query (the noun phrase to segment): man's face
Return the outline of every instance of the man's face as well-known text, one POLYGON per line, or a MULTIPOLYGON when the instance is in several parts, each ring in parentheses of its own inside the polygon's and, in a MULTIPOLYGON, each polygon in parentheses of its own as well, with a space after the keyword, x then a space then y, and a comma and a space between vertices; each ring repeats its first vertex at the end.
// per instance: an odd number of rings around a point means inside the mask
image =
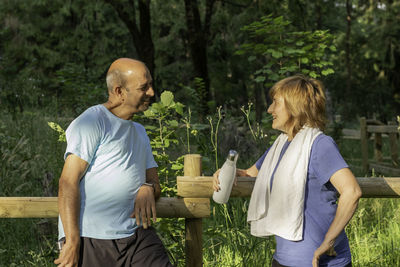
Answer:
POLYGON ((154 91, 152 85, 152 78, 147 68, 143 66, 143 68, 138 69, 133 72, 128 71, 127 80, 124 90, 126 100, 124 104, 127 108, 131 109, 133 113, 141 112, 147 110, 150 104, 150 100, 154 95, 154 91))

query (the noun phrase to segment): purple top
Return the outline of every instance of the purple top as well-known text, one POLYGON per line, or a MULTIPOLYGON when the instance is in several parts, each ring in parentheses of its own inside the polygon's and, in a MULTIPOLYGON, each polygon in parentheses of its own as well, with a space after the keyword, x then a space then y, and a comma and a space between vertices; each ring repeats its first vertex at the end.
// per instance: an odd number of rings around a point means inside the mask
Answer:
MULTIPOLYGON (((312 146, 308 169, 307 179, 305 191, 304 222, 303 239, 300 241, 290 241, 275 235, 276 243, 276 251, 273 257, 282 265, 296 267, 312 266, 312 259, 315 251, 321 244, 335 216, 337 207, 337 191, 329 181, 332 175, 337 171, 348 166, 341 155, 336 144, 331 137, 321 134, 315 140, 312 146)), ((349 245, 347 237, 343 229, 337 238, 334 246, 337 256, 333 257, 324 255, 320 257, 319 267, 323 267, 344 266, 351 262, 351 257, 349 245)), ((259 171, 269 148, 256 163, 256 166, 259 171)), ((275 170, 291 142, 287 142, 283 148, 275 170)))

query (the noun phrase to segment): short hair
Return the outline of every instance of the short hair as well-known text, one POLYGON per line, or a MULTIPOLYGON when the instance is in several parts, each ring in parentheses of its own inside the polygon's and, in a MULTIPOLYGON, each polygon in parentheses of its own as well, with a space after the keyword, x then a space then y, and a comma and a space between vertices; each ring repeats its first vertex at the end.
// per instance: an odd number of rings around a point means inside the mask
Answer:
POLYGON ((271 98, 273 99, 276 94, 283 97, 286 108, 290 116, 286 126, 290 129, 292 129, 292 134, 293 136, 299 132, 304 125, 311 127, 318 128, 323 131, 325 129, 326 121, 326 98, 322 82, 302 75, 295 75, 279 81, 273 86, 269 92, 271 98))
POLYGON ((126 86, 126 75, 119 70, 117 69, 113 69, 115 70, 112 70, 107 73, 106 80, 108 90, 110 93, 115 85, 119 86, 124 87, 126 86))

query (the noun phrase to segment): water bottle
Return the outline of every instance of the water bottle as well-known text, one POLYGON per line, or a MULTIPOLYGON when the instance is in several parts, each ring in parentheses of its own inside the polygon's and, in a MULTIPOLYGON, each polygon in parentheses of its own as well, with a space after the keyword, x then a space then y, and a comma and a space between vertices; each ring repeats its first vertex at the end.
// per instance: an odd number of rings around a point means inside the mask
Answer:
POLYGON ((220 189, 218 192, 214 191, 213 196, 213 200, 219 204, 223 204, 227 203, 229 199, 236 174, 236 162, 238 157, 238 153, 234 150, 230 150, 227 158, 220 171, 218 179, 219 179, 219 183, 220 189))

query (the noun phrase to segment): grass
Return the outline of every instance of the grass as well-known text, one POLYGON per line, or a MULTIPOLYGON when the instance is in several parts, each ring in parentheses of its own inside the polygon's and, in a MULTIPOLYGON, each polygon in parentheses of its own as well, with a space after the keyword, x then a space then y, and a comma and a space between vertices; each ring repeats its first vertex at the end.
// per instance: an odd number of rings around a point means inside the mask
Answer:
MULTIPOLYGON (((26 113, 15 117, 2 113, 0 117, 0 196, 56 196, 58 179, 63 163, 62 156, 66 145, 58 142, 56 134, 47 126, 47 120, 41 113, 26 113)), ((249 227, 246 221, 248 203, 249 199, 232 199, 225 205, 212 204, 212 217, 203 220, 203 258, 204 266, 269 266, 275 246, 273 238, 261 239, 249 235, 249 227)), ((400 266, 400 199, 361 199, 358 210, 346 229, 350 242, 353 259, 353 266, 400 266)), ((17 266, 54 266, 53 261, 57 254, 55 243, 57 232, 57 219, 0 219, 0 267, 17 266)), ((171 254, 172 260, 179 266, 184 266, 184 248, 183 237, 184 219, 162 219, 157 225, 158 231, 171 254)), ((354 167, 355 176, 365 176, 360 171, 360 146, 358 140, 341 140, 338 145, 346 160, 354 167)), ((69 123, 52 118, 64 127, 69 123)), ((248 166, 257 159, 253 158, 245 162, 248 166)), ((384 151, 387 152, 387 139, 384 138, 384 151)), ((373 151, 371 143, 370 152, 371 157, 373 151)), ((244 164, 242 157, 240 164, 244 164)))

